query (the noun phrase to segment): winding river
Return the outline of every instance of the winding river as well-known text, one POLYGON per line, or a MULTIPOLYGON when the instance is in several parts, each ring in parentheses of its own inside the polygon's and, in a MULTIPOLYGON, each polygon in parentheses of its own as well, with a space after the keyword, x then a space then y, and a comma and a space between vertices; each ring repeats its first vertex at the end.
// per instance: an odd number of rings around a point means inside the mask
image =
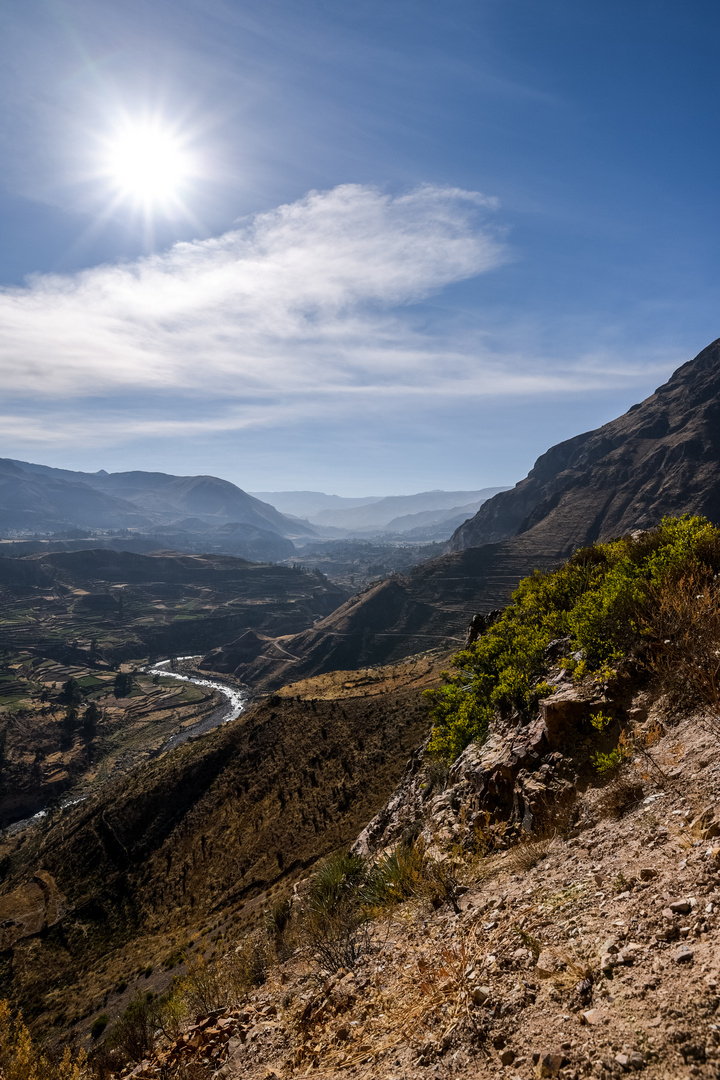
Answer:
MULTIPOLYGON (((169 659, 143 669, 144 673, 162 676, 193 683, 199 687, 215 689, 226 698, 225 703, 212 710, 198 722, 175 733, 151 756, 155 757, 186 742, 190 739, 206 733, 237 718, 247 706, 248 697, 237 689, 210 679, 198 678, 169 670, 169 665, 174 662, 169 659)), ((29 826, 37 824, 49 815, 49 809, 42 809, 29 818, 14 822, 1 831, 7 836, 20 832, 29 826)), ((89 795, 75 793, 59 799, 58 809, 64 810, 85 800, 89 795)), ((197 656, 176 657, 179 662, 194 660, 197 656)))
MULTIPOLYGON (((219 692, 227 699, 225 704, 213 710, 205 717, 193 725, 176 733, 165 743, 159 752, 161 753, 180 745, 189 739, 206 733, 213 729, 237 718, 244 710, 247 704, 247 696, 237 689, 213 680, 188 676, 171 670, 167 667, 174 661, 166 660, 144 669, 148 673, 190 682, 200 687, 211 688, 219 692)), ((197 656, 177 657, 179 662, 197 659, 197 656)))

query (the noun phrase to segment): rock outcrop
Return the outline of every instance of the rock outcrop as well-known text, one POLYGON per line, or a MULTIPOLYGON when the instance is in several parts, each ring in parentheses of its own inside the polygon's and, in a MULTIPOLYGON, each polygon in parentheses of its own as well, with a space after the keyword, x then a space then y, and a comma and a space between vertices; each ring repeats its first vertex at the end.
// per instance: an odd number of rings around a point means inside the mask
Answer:
POLYGON ((591 689, 568 686, 540 703, 538 715, 527 726, 497 721, 484 744, 472 742, 451 766, 446 777, 438 776, 438 763, 426 755, 424 746, 411 759, 397 791, 359 836, 354 849, 363 854, 372 853, 422 833, 426 844, 467 838, 477 826, 491 832, 497 826, 528 834, 544 828, 568 811, 584 788, 589 774, 587 753, 581 746, 591 729, 588 716, 604 702, 591 689), (459 811, 462 806, 462 826, 459 811))

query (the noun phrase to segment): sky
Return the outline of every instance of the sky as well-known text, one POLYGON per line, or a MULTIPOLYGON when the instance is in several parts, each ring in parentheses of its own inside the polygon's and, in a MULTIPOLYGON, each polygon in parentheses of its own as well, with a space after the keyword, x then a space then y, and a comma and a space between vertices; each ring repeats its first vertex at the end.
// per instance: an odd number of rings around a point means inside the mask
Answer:
POLYGON ((549 445, 609 421, 643 398, 718 335, 720 138, 720 8, 711 0, 604 0, 352 0, 0 0, 0 455, 85 471, 138 469, 224 476, 248 490, 322 490, 348 496, 400 494, 437 488, 469 490, 518 482, 549 445))

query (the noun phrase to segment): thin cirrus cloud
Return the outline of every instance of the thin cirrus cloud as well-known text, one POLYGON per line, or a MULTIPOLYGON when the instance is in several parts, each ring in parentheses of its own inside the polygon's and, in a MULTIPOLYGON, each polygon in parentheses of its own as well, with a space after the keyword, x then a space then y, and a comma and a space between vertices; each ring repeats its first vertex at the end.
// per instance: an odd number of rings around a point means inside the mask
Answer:
MULTIPOLYGON (((0 292, 0 375, 7 394, 78 398, 157 390, 225 393, 243 401, 289 392, 421 385, 437 372, 437 346, 412 329, 397 310, 449 285, 495 268, 508 259, 508 250, 492 220, 496 202, 477 193, 427 186, 395 198, 370 187, 347 184, 258 215, 218 238, 174 245, 168 252, 118 266, 101 266, 68 276, 46 275, 31 277, 26 287, 0 292)), ((466 356, 448 365, 462 381, 468 375, 466 356)))

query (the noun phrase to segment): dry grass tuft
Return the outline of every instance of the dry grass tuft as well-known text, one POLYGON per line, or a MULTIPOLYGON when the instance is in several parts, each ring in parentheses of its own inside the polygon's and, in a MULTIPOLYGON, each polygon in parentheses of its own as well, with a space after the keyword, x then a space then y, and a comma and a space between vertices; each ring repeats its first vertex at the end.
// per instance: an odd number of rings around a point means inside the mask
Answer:
POLYGON ((621 818, 629 811, 641 803, 645 793, 641 783, 624 777, 620 777, 607 784, 598 803, 598 809, 602 816, 617 820, 621 818))
POLYGON ((548 856, 555 833, 549 835, 532 837, 522 840, 510 850, 506 862, 506 867, 514 873, 527 872, 548 856))

